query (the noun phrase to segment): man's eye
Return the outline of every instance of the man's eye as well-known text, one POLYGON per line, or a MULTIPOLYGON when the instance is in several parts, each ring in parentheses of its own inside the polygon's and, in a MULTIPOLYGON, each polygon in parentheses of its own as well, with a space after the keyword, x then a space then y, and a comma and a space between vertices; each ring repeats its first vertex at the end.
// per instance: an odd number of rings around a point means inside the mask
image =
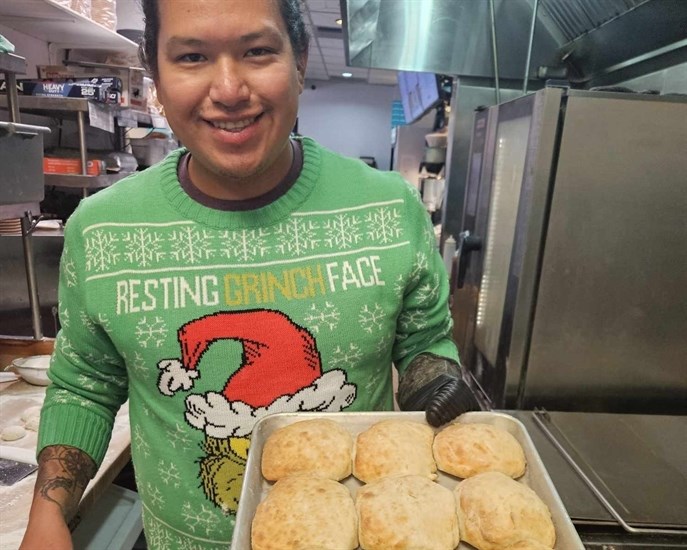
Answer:
POLYGON ((181 62, 190 63, 196 63, 204 60, 204 56, 200 54, 196 53, 188 53, 190 54, 185 54, 178 57, 177 60, 181 62))
POLYGON ((247 53, 247 56, 253 57, 260 56, 268 55, 274 52, 273 51, 273 50, 267 48, 257 47, 258 48, 254 48, 250 49, 247 53))

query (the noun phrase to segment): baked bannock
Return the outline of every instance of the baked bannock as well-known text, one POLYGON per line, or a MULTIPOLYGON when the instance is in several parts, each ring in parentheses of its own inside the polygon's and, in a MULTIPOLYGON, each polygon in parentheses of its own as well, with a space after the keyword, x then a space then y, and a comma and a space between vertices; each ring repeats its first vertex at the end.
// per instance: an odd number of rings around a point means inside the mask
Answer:
POLYGON ((358 490, 355 501, 358 516, 360 545, 363 550, 453 550, 458 544, 460 540, 455 500, 451 491, 423 476, 401 476, 384 478, 366 485, 358 490))
POLYGON ((433 453, 439 470, 464 479, 482 473, 492 471, 500 472, 512 478, 519 478, 525 473, 526 465, 526 460, 523 448, 514 436, 505 430, 491 425, 478 423, 461 423, 457 422, 447 426, 436 434, 433 444, 433 453))
POLYGON ((354 502, 349 491, 344 485, 329 479, 298 475, 278 480, 257 508, 251 527, 251 542, 252 550, 353 550, 358 547, 357 520, 354 502))
POLYGON ((275 481, 294 474, 310 474, 334 480, 341 480, 349 476, 352 470, 353 436, 337 422, 327 419, 312 419, 296 422, 276 430, 266 439, 261 459, 261 470, 264 478, 270 481, 275 481))
POLYGON ((428 425, 410 421, 393 419, 377 422, 357 436, 355 444, 355 456, 353 466, 353 474, 358 480, 368 483, 384 477, 406 475, 420 475, 432 480, 436 479, 436 466, 432 452, 432 444, 434 437, 434 431, 428 425))
POLYGON ((500 472, 486 472, 461 481, 454 490, 457 505, 461 539, 471 544, 480 550, 502 550, 521 541, 532 540, 553 549, 555 543, 556 535, 550 512, 547 506, 530 488, 500 472))

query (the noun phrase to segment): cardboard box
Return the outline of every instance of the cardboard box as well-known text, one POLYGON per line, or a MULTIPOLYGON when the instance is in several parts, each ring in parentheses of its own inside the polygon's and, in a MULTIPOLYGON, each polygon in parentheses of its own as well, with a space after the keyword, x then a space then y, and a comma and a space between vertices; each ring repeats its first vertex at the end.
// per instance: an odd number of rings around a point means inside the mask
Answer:
MULTIPOLYGON (((63 174, 82 175, 82 164, 80 159, 72 158, 43 157, 43 172, 46 174, 63 174)), ((87 175, 92 176, 96 176, 105 173, 106 169, 104 161, 96 160, 89 160, 87 163, 87 175)))
POLYGON ((70 62, 69 66, 59 65, 38 65, 37 69, 39 78, 50 78, 55 79, 68 78, 113 77, 120 79, 122 83, 121 94, 119 105, 123 107, 146 111, 147 107, 147 94, 144 84, 145 71, 139 68, 123 66, 84 62, 70 62))
MULTIPOLYGON (((29 79, 21 79, 16 82, 17 93, 23 95, 45 97, 64 97, 89 99, 104 103, 116 105, 120 103, 121 92, 116 89, 121 87, 121 82, 116 79, 63 79, 53 80, 43 79, 39 80, 29 79)), ((6 81, 0 79, 0 93, 6 93, 6 81)))

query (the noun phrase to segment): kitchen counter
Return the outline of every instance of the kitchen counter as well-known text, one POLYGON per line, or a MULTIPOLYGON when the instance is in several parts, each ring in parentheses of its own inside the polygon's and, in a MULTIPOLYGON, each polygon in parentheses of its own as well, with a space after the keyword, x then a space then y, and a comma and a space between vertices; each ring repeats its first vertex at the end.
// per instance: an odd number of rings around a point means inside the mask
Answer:
MULTIPOLYGON (((36 476, 35 472, 12 486, 0 486, 0 550, 14 550, 18 548, 27 524, 36 476)), ((117 415, 110 444, 102 465, 95 477, 89 484, 80 503, 80 510, 89 510, 108 487, 130 458, 130 439, 128 405, 126 402, 117 415)), ((41 405, 45 396, 46 387, 30 385, 21 379, 13 382, 0 383, 0 431, 7 426, 24 424, 21 419, 22 414, 27 408, 41 405)), ((27 436, 15 441, 0 441, 1 445, 35 453, 37 438, 37 432, 27 430, 27 436)))
POLYGON ((687 548, 687 477, 687 417, 677 416, 570 412, 549 412, 542 416, 551 433, 608 502, 630 527, 629 531, 622 528, 538 425, 532 411, 506 411, 524 424, 584 544, 587 549, 619 549, 645 550, 659 548, 666 550, 687 548))

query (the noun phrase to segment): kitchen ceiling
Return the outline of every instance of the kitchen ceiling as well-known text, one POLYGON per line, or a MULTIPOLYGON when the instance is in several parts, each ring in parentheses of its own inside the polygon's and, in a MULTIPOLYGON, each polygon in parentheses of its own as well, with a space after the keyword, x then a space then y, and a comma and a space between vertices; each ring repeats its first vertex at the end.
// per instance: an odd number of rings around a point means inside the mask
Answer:
POLYGON ((341 18, 340 0, 304 0, 304 13, 306 25, 311 36, 310 52, 306 76, 307 80, 343 80, 378 85, 397 85, 397 72, 393 70, 376 69, 356 67, 350 67, 346 66, 345 53, 344 34, 341 26, 336 23, 337 19, 341 18), (350 78, 345 78, 341 75, 346 72, 353 74, 350 78))

